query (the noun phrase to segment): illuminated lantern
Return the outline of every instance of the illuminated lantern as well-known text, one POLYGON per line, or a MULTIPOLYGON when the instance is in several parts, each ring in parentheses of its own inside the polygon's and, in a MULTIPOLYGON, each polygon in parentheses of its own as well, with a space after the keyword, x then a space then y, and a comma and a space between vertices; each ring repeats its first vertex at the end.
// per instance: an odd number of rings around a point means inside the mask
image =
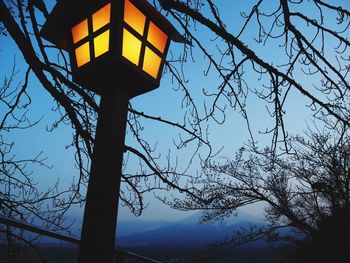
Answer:
POLYGON ((159 13, 154 7, 145 0, 120 0, 98 1, 70 0, 59 0, 41 31, 43 37, 57 46, 68 51, 70 56, 73 81, 88 89, 101 94, 107 89, 115 88, 123 90, 129 98, 149 91, 158 87, 166 56, 171 40, 183 43, 187 42, 177 31, 166 18, 159 13))

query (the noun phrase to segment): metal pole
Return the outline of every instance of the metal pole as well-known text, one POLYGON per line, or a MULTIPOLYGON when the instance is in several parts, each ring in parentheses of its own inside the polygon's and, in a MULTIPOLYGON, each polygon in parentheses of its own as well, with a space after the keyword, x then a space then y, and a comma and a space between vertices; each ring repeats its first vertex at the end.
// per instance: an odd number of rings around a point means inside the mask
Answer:
POLYGON ((86 200, 78 262, 81 263, 94 262, 109 263, 113 262, 113 255, 115 239, 117 215, 124 145, 127 113, 128 109, 128 97, 122 92, 117 89, 102 94, 101 99, 94 146, 94 151, 92 160, 86 200))
POLYGON ((79 244, 80 240, 77 239, 73 237, 67 236, 51 231, 35 226, 16 220, 13 219, 0 216, 0 224, 5 224, 5 225, 13 227, 22 229, 26 231, 32 232, 40 235, 44 235, 53 238, 76 244, 79 244))
MULTIPOLYGON (((40 235, 44 235, 50 237, 60 240, 70 242, 76 244, 80 244, 80 240, 77 239, 73 237, 67 236, 60 234, 32 225, 16 220, 1 216, 0 217, 0 224, 2 224, 13 227, 21 229, 27 231, 35 233, 40 235)), ((118 258, 118 263, 121 263, 123 259, 125 256, 129 256, 136 259, 139 259, 145 262, 160 263, 162 263, 161 262, 130 252, 127 251, 122 249, 117 249, 117 248, 113 250, 114 255, 118 258)))

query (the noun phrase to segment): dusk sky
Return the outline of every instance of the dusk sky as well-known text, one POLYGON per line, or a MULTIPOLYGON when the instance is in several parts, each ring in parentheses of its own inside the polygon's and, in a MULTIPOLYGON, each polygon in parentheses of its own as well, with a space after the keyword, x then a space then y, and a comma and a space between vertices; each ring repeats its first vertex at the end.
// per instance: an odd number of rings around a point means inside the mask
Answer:
MULTIPOLYGON (((72 180, 77 180, 78 174, 74 161, 74 149, 65 147, 71 142, 72 129, 69 125, 59 127, 52 132, 46 132, 59 115, 51 109, 55 107, 52 99, 41 86, 35 76, 31 73, 29 91, 32 101, 29 113, 32 122, 40 120, 39 124, 28 130, 20 130, 6 135, 15 142, 14 152, 18 158, 23 157, 33 156, 42 152, 42 156, 47 156, 47 164, 52 166, 52 170, 45 167, 36 167, 33 174, 34 179, 43 188, 59 180, 60 189, 68 188, 72 180)), ((159 89, 135 98, 131 101, 132 105, 140 111, 181 123, 184 111, 181 107, 181 101, 182 97, 178 95, 177 84, 171 79, 170 74, 164 74, 159 89)), ((238 110, 228 109, 225 122, 222 126, 212 121, 208 121, 208 135, 215 151, 221 150, 215 158, 219 161, 234 156, 235 151, 248 142, 249 138, 247 127, 238 110)), ((205 77, 203 73, 207 68, 208 62, 194 44, 193 51, 194 62, 189 56, 184 68, 185 77, 188 81, 187 85, 191 91, 193 97, 203 106, 206 99, 203 95, 203 91, 220 85, 221 81, 217 73, 212 70, 205 77)), ((193 153, 191 149, 176 151, 172 140, 178 136, 178 131, 146 121, 144 133, 153 145, 157 144, 158 151, 162 153, 162 159, 171 150, 172 156, 178 156, 179 167, 184 164, 193 153)), ((307 129, 308 124, 311 125, 311 111, 306 106, 309 102, 298 93, 292 91, 287 104, 285 117, 287 129, 290 135, 301 133, 307 129)), ((259 146, 270 145, 272 136, 258 134, 272 124, 264 103, 252 95, 247 98, 247 111, 250 118, 251 128, 259 146)), ((0 76, 1 80, 12 71, 12 61, 16 62, 18 72, 16 82, 20 83, 26 70, 22 57, 14 43, 9 37, 0 36, 0 76)), ((239 14, 245 10, 250 10, 250 1, 216 1, 221 15, 229 28, 235 33, 241 28, 243 20, 239 14)), ((191 214, 170 209, 153 197, 153 193, 148 193, 146 198, 149 205, 140 218, 145 219, 154 219, 175 220, 186 217, 191 214)), ((269 61, 279 64, 279 53, 268 45, 264 46, 254 43, 253 36, 242 36, 253 50, 259 51, 269 61)), ((215 37, 198 25, 202 40, 213 54, 217 53, 216 46, 217 42, 209 43, 215 37)), ((196 156, 188 172, 193 173, 200 173, 199 157, 208 154, 204 147, 196 156)), ((182 44, 172 43, 168 57, 179 57, 184 48, 182 44)), ((120 220, 135 218, 127 208, 120 207, 118 218, 120 220)), ((78 218, 83 216, 83 209, 76 207, 71 210, 70 214, 78 218)), ((251 83, 259 88, 262 82, 252 73, 251 83)), ((138 162, 130 159, 126 170, 131 172, 138 162)), ((247 210, 251 213, 261 215, 261 208, 254 207, 247 210)), ((130 145, 134 144, 133 138, 127 133, 126 143, 130 145)), ((171 198, 172 194, 177 195, 177 193, 163 192, 159 195, 171 198)), ((338 0, 339 4, 350 5, 347 0, 338 0)), ((182 34, 182 31, 176 21, 172 21, 182 34)), ((204 107, 199 109, 204 112, 204 107)))

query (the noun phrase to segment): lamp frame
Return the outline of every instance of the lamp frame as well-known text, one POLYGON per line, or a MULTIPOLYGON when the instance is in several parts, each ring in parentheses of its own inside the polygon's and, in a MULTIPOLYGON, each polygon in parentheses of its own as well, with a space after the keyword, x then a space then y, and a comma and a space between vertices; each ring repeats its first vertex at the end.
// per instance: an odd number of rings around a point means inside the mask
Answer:
MULTIPOLYGON (((123 29, 125 28, 136 36, 135 31, 124 20, 124 10, 125 0, 104 0, 100 1, 86 1, 80 12, 71 16, 60 28, 62 32, 62 37, 66 39, 63 47, 68 51, 71 64, 71 70, 73 81, 85 88, 100 94, 104 93, 105 89, 119 83, 121 88, 125 87, 124 92, 131 98, 150 91, 159 87, 161 76, 164 68, 166 56, 169 49, 170 43, 175 37, 175 41, 184 42, 181 35, 171 26, 169 22, 144 0, 128 0, 139 10, 145 15, 146 19, 142 38, 136 37, 142 42, 139 65, 135 65, 122 56, 123 34, 123 29), (156 50, 152 49, 153 45, 146 45, 161 57, 161 61, 157 77, 154 78, 142 70, 142 63, 145 53, 145 46, 150 20, 161 30, 167 35, 167 39, 163 53, 156 50), (90 61, 82 66, 78 67, 75 55, 75 48, 80 41, 74 44, 71 29, 76 25, 85 19, 88 19, 88 25, 89 29, 88 40, 90 48, 90 61), (96 58, 93 56, 94 50, 93 36, 103 31, 108 27, 110 33, 109 46, 109 50, 105 53, 96 58), (93 32, 92 27, 92 14, 109 3, 111 4, 110 23, 93 32)), ((76 0, 66 5, 65 12, 71 12, 78 9, 82 2, 76 0)), ((69 0, 60 0, 64 2, 69 0)))

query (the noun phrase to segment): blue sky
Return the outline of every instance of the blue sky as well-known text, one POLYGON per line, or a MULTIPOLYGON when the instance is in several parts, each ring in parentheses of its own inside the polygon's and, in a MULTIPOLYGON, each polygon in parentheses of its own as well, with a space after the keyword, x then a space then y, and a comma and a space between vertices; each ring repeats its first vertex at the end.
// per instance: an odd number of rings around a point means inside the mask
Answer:
MULTIPOLYGON (((53 166, 52 170, 42 167, 36 168, 34 175, 37 182, 44 188, 59 179, 61 189, 68 187, 73 178, 77 179, 78 173, 74 166, 73 149, 66 149, 66 145, 70 143, 72 132, 69 126, 62 126, 50 133, 45 131, 59 115, 51 110, 55 105, 51 97, 46 93, 33 75, 31 73, 29 90, 32 100, 29 114, 32 121, 41 119, 40 124, 29 130, 22 130, 6 135, 16 143, 14 151, 18 157, 32 156, 42 151, 44 156, 48 156, 47 163, 53 166)), ((165 75, 161 82, 160 88, 147 94, 134 98, 131 103, 139 110, 162 117, 168 116, 172 121, 181 121, 183 111, 180 106, 182 99, 175 90, 177 86, 173 84, 169 75, 165 75)), ((209 132, 209 137, 216 150, 224 147, 216 158, 228 158, 249 139, 245 122, 237 111, 229 110, 226 117, 226 121, 222 126, 210 121, 209 132)), ((202 90, 216 87, 221 83, 216 73, 211 71, 208 77, 202 75, 208 63, 195 46, 193 54, 195 61, 187 60, 184 70, 189 81, 187 85, 191 91, 193 97, 197 99, 200 106, 204 101, 202 90)), ((308 102, 296 92, 292 93, 286 106, 287 130, 292 134, 300 133, 307 128, 307 122, 311 121, 310 111, 305 106, 308 102)), ((22 56, 18 52, 12 39, 0 36, 0 81, 11 71, 12 62, 15 58, 19 71, 17 81, 21 81, 26 69, 22 56)), ((248 98, 247 105, 248 113, 251 118, 252 130, 259 140, 260 146, 270 143, 268 136, 259 136, 258 130, 263 130, 272 123, 266 111, 264 103, 252 96, 248 98)), ((243 22, 239 14, 243 10, 250 10, 248 5, 254 2, 240 1, 217 1, 223 18, 229 28, 236 34, 243 22)), ((147 219, 157 219, 174 220, 186 217, 190 214, 169 209, 154 198, 152 192, 146 196, 149 206, 140 218, 147 219)), ((158 142, 159 150, 166 154, 172 143, 172 139, 178 132, 149 123, 145 128, 144 134, 154 143, 158 142)), ((215 55, 216 49, 215 44, 210 44, 209 40, 215 37, 203 29, 201 39, 207 42, 210 51, 215 55)), ((268 60, 278 60, 278 53, 267 45, 264 49, 263 53, 268 60)), ((119 212, 119 219, 129 219, 134 217, 126 208, 120 207, 119 212)), ((179 44, 172 43, 171 51, 175 57, 180 55, 183 47, 179 44)), ((82 209, 77 208, 70 211, 74 216, 82 217, 82 209)), ((182 151, 176 154, 185 161, 190 153, 182 151)), ((262 85, 254 76, 249 81, 254 85, 262 85)), ((198 162, 190 169, 194 174, 199 168, 198 162)), ((252 208, 251 213, 261 213, 261 208, 252 208)), ((125 139, 128 144, 134 144, 133 140, 130 136, 125 139)), ((254 47, 255 43, 249 40, 247 44, 254 47)))

